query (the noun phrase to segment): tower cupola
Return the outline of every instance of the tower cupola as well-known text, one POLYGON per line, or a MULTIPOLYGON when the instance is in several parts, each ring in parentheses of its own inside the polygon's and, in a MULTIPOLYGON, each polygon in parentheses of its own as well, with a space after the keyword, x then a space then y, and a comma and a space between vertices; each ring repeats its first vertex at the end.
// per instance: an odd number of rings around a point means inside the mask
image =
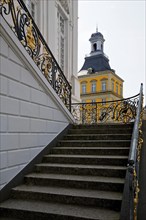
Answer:
POLYGON ((104 44, 104 40, 105 41, 103 36, 99 31, 98 33, 98 28, 96 28, 96 33, 94 33, 92 34, 90 39, 89 40, 91 44, 91 53, 90 54, 94 53, 99 52, 103 53, 104 44))
POLYGON ((89 54, 85 56, 85 61, 80 71, 85 70, 89 73, 89 72, 94 73, 102 71, 111 70, 111 68, 109 64, 109 60, 105 53, 104 52, 104 42, 105 40, 103 36, 98 30, 98 28, 96 28, 96 32, 91 34, 91 36, 89 40, 91 44, 91 50, 89 54), (91 70, 92 68, 92 71, 89 71, 89 69, 91 70))

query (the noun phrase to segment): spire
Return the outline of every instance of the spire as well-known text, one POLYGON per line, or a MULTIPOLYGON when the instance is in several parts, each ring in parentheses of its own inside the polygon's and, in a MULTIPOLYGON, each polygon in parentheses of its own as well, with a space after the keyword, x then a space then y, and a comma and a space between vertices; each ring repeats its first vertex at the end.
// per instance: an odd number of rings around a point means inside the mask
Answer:
POLYGON ((96 34, 98 31, 98 24, 96 22, 96 34))

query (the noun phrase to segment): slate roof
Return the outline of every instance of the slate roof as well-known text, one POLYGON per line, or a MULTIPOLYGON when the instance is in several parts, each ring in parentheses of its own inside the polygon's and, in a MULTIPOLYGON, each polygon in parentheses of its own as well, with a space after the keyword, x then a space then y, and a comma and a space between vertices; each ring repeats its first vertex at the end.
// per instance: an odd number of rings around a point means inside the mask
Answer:
POLYGON ((104 54, 100 54, 96 55, 87 57, 85 57, 85 61, 83 66, 80 71, 85 70, 89 70, 87 69, 92 68, 93 71, 91 72, 93 73, 101 71, 112 70, 109 64, 109 62, 108 58, 105 57, 104 54))

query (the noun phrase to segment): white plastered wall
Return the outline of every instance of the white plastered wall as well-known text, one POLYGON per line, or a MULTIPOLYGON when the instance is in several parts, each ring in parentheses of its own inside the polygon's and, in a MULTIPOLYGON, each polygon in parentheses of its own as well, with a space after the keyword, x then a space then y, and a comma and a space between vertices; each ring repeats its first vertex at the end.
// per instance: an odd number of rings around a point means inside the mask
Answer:
POLYGON ((46 146, 70 123, 73 123, 73 118, 69 112, 65 107, 55 92, 39 70, 9 27, 1 17, 0 32, 1 34, 0 39, 0 188, 2 188, 46 146))

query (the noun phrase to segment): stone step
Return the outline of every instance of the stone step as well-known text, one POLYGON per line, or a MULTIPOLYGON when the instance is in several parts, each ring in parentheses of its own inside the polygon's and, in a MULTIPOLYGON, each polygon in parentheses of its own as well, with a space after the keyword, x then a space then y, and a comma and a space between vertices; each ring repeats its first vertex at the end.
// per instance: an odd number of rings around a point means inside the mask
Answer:
POLYGON ((65 140, 92 140, 90 141, 95 140, 131 140, 131 134, 69 134, 65 136, 64 139, 65 140))
POLYGON ((14 217, 1 217, 0 220, 20 220, 20 217, 19 219, 14 217))
POLYGON ((83 205, 99 207, 108 208, 118 211, 120 211, 122 197, 122 193, 117 192, 105 191, 101 191, 85 189, 81 189, 69 188, 49 186, 32 186, 20 185, 22 186, 15 187, 12 191, 12 198, 19 199, 29 199, 39 201, 53 202, 53 203, 57 202, 58 203, 68 204, 83 205))
POLYGON ((57 145, 59 146, 68 147, 130 147, 130 144, 131 140, 91 140, 93 141, 89 140, 60 140, 57 145))
POLYGON ((43 162, 48 163, 62 163, 67 164, 65 163, 74 164, 78 164, 101 165, 113 165, 126 166, 127 164, 128 156, 124 156, 102 155, 74 155, 56 154, 48 154, 50 155, 45 155, 43 158, 43 162))
POLYGON ((50 154, 44 156, 41 164, 36 164, 34 173, 30 173, 24 177, 23 185, 16 187, 12 190, 11 199, 0 204, 0 216, 4 220, 17 220, 21 219, 28 220, 119 220, 120 216, 121 202, 125 179, 126 169, 133 125, 133 123, 127 125, 115 124, 81 125, 73 126, 63 140, 58 141, 57 145, 50 151, 50 154))
POLYGON ((85 176, 73 175, 57 174, 37 173, 32 173, 24 177, 24 179, 26 184, 32 185, 49 186, 57 186, 71 188, 90 189, 94 190, 92 189, 100 190, 122 192, 123 190, 124 182, 124 178, 112 177, 92 176, 85 176))
POLYGON ((107 129, 103 128, 95 128, 87 129, 85 128, 81 129, 75 128, 77 129, 70 129, 68 132, 68 134, 131 134, 132 132, 132 128, 128 128, 128 129, 124 127, 125 128, 119 129, 118 129, 115 127, 107 129))
POLYGON ((120 216, 119 212, 107 209, 84 206, 73 205, 58 203, 54 203, 50 202, 50 203, 42 201, 28 200, 20 200, 10 199, 12 200, 5 201, 1 206, 0 210, 1 216, 3 215, 7 216, 16 217, 19 219, 20 215, 22 220, 28 220, 107 220, 107 216, 108 216, 108 220, 119 220, 119 216, 120 216))
POLYGON ((66 154, 71 155, 69 154, 82 155, 128 155, 129 151, 129 147, 123 147, 125 148, 121 147, 65 147, 59 146, 61 147, 54 147, 50 152, 50 153, 55 154, 66 154))
POLYGON ((98 123, 100 124, 95 124, 89 125, 85 124, 87 125, 78 124, 80 125, 75 125, 71 128, 74 129, 89 129, 87 130, 92 129, 98 129, 107 130, 116 129, 114 130, 123 129, 127 129, 125 130, 130 129, 134 128, 133 127, 133 123, 126 124, 116 123, 107 123, 109 124, 105 123, 104 124, 100 123, 102 124, 98 123))
POLYGON ((102 176, 109 177, 119 177, 124 178, 126 173, 126 167, 124 166, 114 166, 96 165, 89 165, 71 164, 65 164, 47 163, 40 163, 42 164, 38 164, 34 167, 36 168, 36 172, 45 173, 63 174, 82 175, 102 176))

